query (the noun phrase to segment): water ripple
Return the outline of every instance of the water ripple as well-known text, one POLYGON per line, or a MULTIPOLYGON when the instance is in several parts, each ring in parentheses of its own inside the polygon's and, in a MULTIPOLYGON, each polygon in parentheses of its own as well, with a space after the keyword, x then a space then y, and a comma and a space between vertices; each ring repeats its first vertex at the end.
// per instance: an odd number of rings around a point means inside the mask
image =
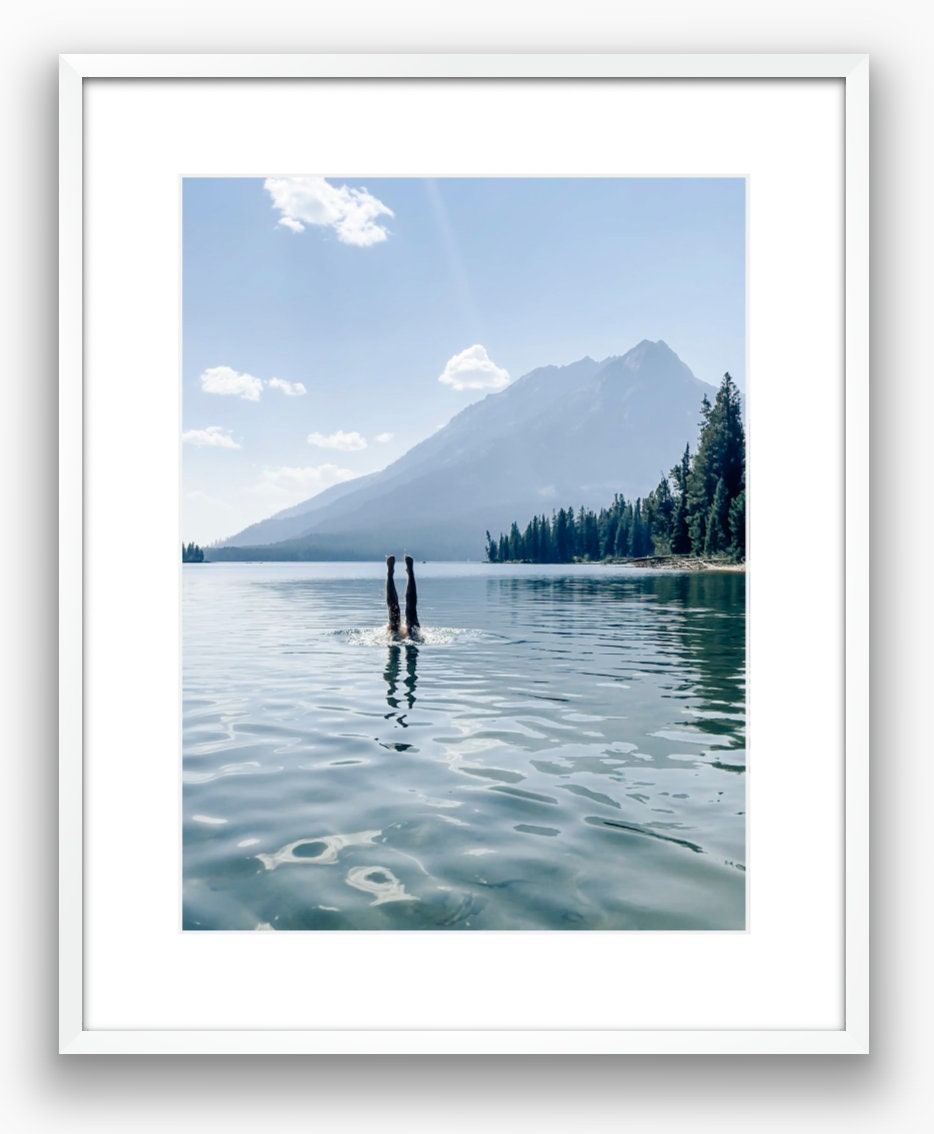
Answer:
POLYGON ((268 872, 285 863, 308 865, 324 865, 333 864, 338 861, 340 851, 346 846, 372 845, 375 838, 381 834, 379 829, 344 835, 332 835, 301 839, 288 844, 272 854, 260 853, 256 855, 268 872))
POLYGON ((209 572, 185 571, 183 677, 184 917, 188 930, 542 930, 742 929, 745 924, 745 594, 742 576, 678 576, 600 567, 510 569, 476 565, 429 565, 420 569, 420 605, 431 620, 418 642, 390 639, 380 621, 383 606, 378 564, 215 564, 209 572))
POLYGON ((406 892, 404 886, 388 868, 380 866, 362 866, 353 868, 347 874, 347 883, 351 886, 370 894, 374 894, 373 906, 391 902, 419 900, 406 892))

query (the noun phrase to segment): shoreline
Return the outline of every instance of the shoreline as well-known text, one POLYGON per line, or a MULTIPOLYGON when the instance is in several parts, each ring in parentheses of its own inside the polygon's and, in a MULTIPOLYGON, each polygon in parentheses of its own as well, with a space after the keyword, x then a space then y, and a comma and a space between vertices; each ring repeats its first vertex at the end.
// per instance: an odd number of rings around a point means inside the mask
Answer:
MULTIPOLYGON (((667 555, 634 558, 610 558, 598 560, 577 560, 561 563, 541 564, 547 566, 623 566, 644 569, 695 572, 715 572, 746 573, 746 562, 735 563, 725 560, 715 560, 699 557, 667 555)), ((370 559, 322 560, 273 558, 213 559, 207 557, 203 560, 183 560, 183 565, 222 563, 256 563, 265 565, 271 563, 375 563, 380 561, 370 559)), ((489 560, 433 560, 438 563, 463 562, 487 564, 489 560)), ((512 566, 526 564, 521 560, 507 560, 494 566, 512 566)))
MULTIPOLYGON (((725 560, 716 560, 700 557, 669 555, 660 555, 635 558, 610 558, 598 560, 587 560, 577 559, 569 562, 541 564, 546 565, 571 567, 578 566, 623 566, 644 569, 698 572, 717 572, 746 573, 746 561, 736 563, 725 560)), ((508 560, 493 565, 506 566, 527 564, 525 560, 508 560)))
POLYGON ((602 561, 606 563, 661 570, 712 571, 721 572, 746 573, 745 561, 739 563, 686 556, 663 555, 643 557, 636 559, 615 559, 602 561))

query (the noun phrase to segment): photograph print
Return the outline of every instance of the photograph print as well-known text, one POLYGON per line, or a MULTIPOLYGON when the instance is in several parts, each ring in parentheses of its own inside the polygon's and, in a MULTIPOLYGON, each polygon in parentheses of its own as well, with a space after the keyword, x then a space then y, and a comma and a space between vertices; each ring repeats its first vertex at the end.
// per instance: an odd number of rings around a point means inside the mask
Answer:
POLYGON ((743 178, 387 178, 317 175, 182 179, 182 928, 186 931, 743 931, 746 927, 746 184, 743 178))

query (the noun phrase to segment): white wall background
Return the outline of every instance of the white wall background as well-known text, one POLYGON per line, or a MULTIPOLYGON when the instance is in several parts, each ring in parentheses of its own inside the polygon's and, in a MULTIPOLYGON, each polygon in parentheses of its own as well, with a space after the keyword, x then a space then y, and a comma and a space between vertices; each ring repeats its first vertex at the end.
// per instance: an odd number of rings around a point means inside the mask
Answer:
POLYGON ((930 264, 934 75, 928 59, 925 6, 908 0, 785 0, 779 11, 735 0, 659 0, 635 10, 594 0, 565 4, 477 0, 456 7, 431 0, 363 0, 327 7, 287 0, 245 5, 231 0, 96 3, 37 0, 7 7, 0 21, 2 292, 4 377, 0 482, 8 553, 2 557, 3 697, 3 963, 3 1114, 15 1131, 251 1130, 288 1125, 395 1131, 484 1125, 542 1130, 621 1124, 664 1131, 909 1131, 929 1129, 933 1115, 928 1079, 932 1045, 930 828, 934 781, 929 739, 930 535, 932 512, 923 465, 933 413, 926 345, 934 302, 930 264), (873 506, 873 1055, 849 1058, 681 1057, 360 1059, 259 1057, 59 1057, 56 1053, 56 463, 57 443, 56 334, 57 52, 290 51, 868 51, 872 54, 873 506))

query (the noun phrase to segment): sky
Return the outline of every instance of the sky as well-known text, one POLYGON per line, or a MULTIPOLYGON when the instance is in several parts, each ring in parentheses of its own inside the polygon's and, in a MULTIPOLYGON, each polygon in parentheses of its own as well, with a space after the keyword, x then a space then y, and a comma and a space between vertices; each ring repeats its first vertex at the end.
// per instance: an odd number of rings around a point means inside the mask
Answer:
POLYGON ((307 176, 267 178, 186 178, 183 183, 182 297, 183 429, 182 538, 207 545, 345 480, 381 469, 450 420, 460 410, 540 366, 623 354, 643 339, 664 340, 699 378, 716 386, 725 371, 745 390, 745 182, 741 179, 384 179, 307 176))

